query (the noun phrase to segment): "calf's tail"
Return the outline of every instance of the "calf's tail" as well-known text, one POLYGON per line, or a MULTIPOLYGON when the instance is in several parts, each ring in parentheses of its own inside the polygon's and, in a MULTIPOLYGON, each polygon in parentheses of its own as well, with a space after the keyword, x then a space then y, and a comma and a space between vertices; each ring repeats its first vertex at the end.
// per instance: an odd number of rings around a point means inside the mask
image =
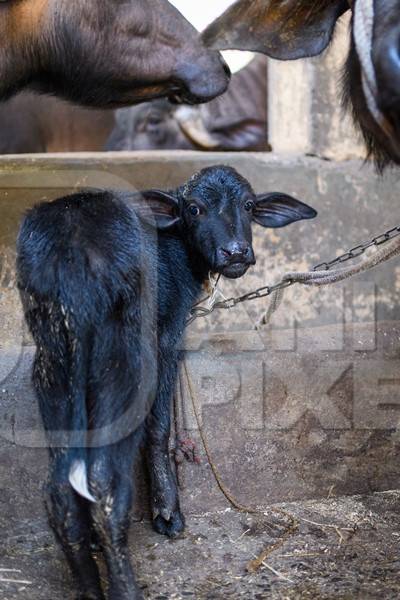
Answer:
POLYGON ((70 395, 72 403, 71 428, 71 446, 68 451, 70 460, 69 474, 68 477, 70 484, 77 494, 89 501, 95 503, 96 499, 90 491, 88 479, 88 455, 87 442, 88 420, 86 394, 88 369, 87 348, 87 344, 82 340, 80 336, 73 336, 72 345, 74 349, 70 366, 71 371, 70 384, 70 395))

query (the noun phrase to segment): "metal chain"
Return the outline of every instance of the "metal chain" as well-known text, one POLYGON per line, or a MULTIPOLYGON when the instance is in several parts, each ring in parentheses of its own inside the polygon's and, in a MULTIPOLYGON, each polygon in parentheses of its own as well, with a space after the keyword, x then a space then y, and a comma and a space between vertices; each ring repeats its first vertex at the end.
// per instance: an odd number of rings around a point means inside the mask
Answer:
POLYGON ((375 237, 370 241, 358 245, 329 262, 323 262, 313 268, 313 271, 320 270, 329 270, 334 266, 356 258, 364 254, 367 249, 373 246, 378 246, 383 244, 400 235, 400 225, 389 230, 382 234, 375 237))
MULTIPOLYGON (((218 309, 230 309, 241 303, 270 296, 275 291, 287 288, 293 285, 296 281, 288 280, 282 280, 274 285, 260 287, 253 291, 237 297, 233 297, 214 303, 209 309, 200 305, 209 299, 209 297, 203 300, 192 308, 188 319, 185 325, 188 325, 198 318, 206 317, 218 309)), ((397 226, 375 237, 371 240, 356 246, 343 254, 328 262, 323 262, 317 265, 312 269, 313 271, 322 270, 328 270, 337 265, 359 257, 365 253, 367 249, 373 246, 379 246, 388 242, 394 238, 400 235, 400 226, 397 226)))

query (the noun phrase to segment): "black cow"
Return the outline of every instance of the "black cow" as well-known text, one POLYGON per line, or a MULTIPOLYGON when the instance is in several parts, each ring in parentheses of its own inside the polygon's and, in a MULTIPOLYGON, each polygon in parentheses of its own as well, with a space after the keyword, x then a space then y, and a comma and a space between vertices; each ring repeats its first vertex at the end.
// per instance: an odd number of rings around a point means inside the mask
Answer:
POLYGON ((317 0, 313 2, 306 0, 239 0, 204 31, 203 38, 208 47, 222 49, 234 48, 261 52, 273 58, 288 60, 317 55, 325 49, 332 38, 335 26, 339 17, 352 7, 352 41, 346 68, 345 87, 345 99, 351 103, 354 117, 363 134, 368 150, 380 168, 392 162, 400 165, 400 0, 317 0))
POLYGON ((183 186, 172 192, 153 190, 134 195, 126 192, 104 191, 87 191, 37 206, 29 212, 23 223, 18 240, 18 281, 26 319, 37 346, 33 372, 33 380, 50 446, 50 470, 48 488, 48 509, 52 526, 62 545, 80 590, 79 598, 98 600, 104 597, 96 565, 91 554, 91 532, 95 533, 108 567, 110 600, 122 600, 142 598, 130 565, 127 546, 128 516, 132 498, 132 474, 136 450, 143 439, 146 444, 151 486, 151 504, 154 527, 158 532, 173 537, 184 529, 175 479, 169 460, 170 404, 176 378, 179 345, 188 315, 211 271, 232 278, 240 277, 255 263, 251 227, 253 221, 264 227, 282 227, 296 220, 314 218, 314 210, 295 199, 280 193, 256 195, 248 182, 232 168, 218 166, 198 172, 183 186))

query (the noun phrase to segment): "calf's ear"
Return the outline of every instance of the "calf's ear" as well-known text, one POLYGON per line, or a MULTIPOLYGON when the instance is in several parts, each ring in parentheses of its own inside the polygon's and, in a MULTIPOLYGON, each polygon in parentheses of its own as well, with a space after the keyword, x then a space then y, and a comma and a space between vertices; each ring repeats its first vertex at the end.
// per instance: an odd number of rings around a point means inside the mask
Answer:
POLYGON ((273 228, 283 227, 293 222, 305 219, 311 219, 316 217, 317 213, 313 208, 294 198, 285 194, 274 192, 272 193, 258 195, 256 201, 256 206, 253 212, 253 220, 264 227, 273 228))
POLYGON ((302 58, 319 54, 325 49, 330 42, 337 19, 349 8, 348 0, 261 0, 237 0, 226 12, 209 25, 202 35, 205 45, 211 48, 221 50, 233 49, 246 50, 263 53, 275 59, 288 60, 302 58))
POLYGON ((134 197, 134 207, 141 217, 150 222, 156 225, 157 228, 161 230, 169 229, 179 223, 180 219, 179 212, 179 201, 173 194, 162 190, 153 189, 140 192, 134 197))

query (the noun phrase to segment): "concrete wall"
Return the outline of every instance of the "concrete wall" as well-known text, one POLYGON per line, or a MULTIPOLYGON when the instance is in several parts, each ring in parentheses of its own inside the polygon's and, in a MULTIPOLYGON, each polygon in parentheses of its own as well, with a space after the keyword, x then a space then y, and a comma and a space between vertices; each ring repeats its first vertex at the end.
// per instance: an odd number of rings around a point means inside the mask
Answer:
MULTIPOLYGON (((261 504, 272 501, 389 489, 398 486, 398 425, 400 403, 397 393, 400 271, 395 260, 348 283, 320 290, 291 288, 270 325, 256 329, 267 307, 266 301, 257 301, 191 325, 186 342, 188 371, 192 379, 200 415, 210 441, 210 449, 228 487, 243 501, 261 504)), ((0 465, 0 476, 5 488, 12 487, 19 502, 27 502, 26 492, 36 488, 45 476, 46 450, 29 446, 44 444, 29 376, 34 347, 23 325, 13 266, 17 228, 23 211, 35 202, 56 197, 83 186, 142 188, 158 186, 169 188, 185 181, 196 169, 218 163, 230 164, 250 179, 257 191, 284 190, 312 204, 319 210, 319 219, 268 232, 255 226, 255 247, 259 262, 243 280, 223 283, 223 294, 231 296, 277 280, 282 272, 310 267, 400 222, 400 183, 394 172, 380 181, 372 170, 357 161, 339 164, 312 158, 284 158, 271 155, 216 155, 172 153, 168 155, 145 154, 4 158, 0 160, 0 296, 0 465)), ((189 512, 201 507, 220 508, 226 505, 213 480, 200 441, 187 381, 182 375, 178 404, 178 423, 198 442, 203 466, 186 465, 182 470, 188 486, 184 501, 189 512)))
POLYGON ((268 69, 269 109, 269 141, 275 153, 310 154, 333 160, 347 160, 365 157, 365 150, 348 114, 345 114, 341 107, 343 70, 349 47, 349 16, 344 16, 337 24, 334 40, 328 50, 321 56, 310 59, 286 62, 270 60, 268 69))

